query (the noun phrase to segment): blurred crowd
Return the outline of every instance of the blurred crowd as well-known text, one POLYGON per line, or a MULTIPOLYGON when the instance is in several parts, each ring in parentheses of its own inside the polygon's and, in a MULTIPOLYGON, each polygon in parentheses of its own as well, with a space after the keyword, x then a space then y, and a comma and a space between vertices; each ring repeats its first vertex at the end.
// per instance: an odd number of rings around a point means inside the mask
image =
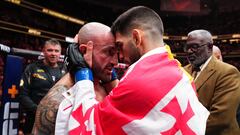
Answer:
POLYGON ((229 12, 225 13, 219 13, 214 15, 194 16, 165 16, 167 17, 163 18, 163 22, 167 25, 165 25, 165 34, 168 35, 185 35, 190 31, 196 29, 206 29, 210 31, 213 35, 224 34, 229 34, 238 33, 240 30, 239 24, 240 22, 240 17, 239 19, 240 13, 238 12, 229 12), (177 23, 176 21, 177 19, 177 23))
MULTIPOLYGON (((194 29, 207 29, 214 35, 230 34, 239 33, 240 29, 239 25, 240 23, 240 12, 233 11, 223 12, 213 12, 209 14, 192 16, 167 14, 163 12, 163 13, 160 12, 163 21, 165 25, 165 35, 172 35, 185 36, 190 31, 194 29)), ((81 25, 73 23, 54 17, 9 3, 2 1, 0 3, 2 8, 0 8, 1 15, 0 16, 0 20, 6 22, 19 25, 26 26, 56 33, 61 34, 72 37, 75 35, 81 26, 81 25)), ((33 3, 46 7, 55 11, 81 19, 86 22, 96 21, 97 22, 101 22, 110 26, 115 18, 125 9, 120 6, 115 9, 107 6, 103 7, 98 5, 90 4, 87 2, 82 1, 82 2, 75 1, 71 2, 61 1, 50 1, 46 3, 42 3, 41 1, 33 0, 33 3), (67 7, 73 7, 71 8, 65 8, 67 7)), ((19 48, 28 50, 41 51, 43 43, 47 39, 38 37, 14 32, 0 29, 0 43, 12 47, 19 48)), ((240 69, 239 56, 240 58, 240 45, 239 41, 221 40, 215 40, 213 43, 221 49, 224 61, 233 65, 240 69)), ((171 40, 164 40, 171 48, 172 52, 176 54, 176 58, 184 65, 189 64, 186 58, 186 54, 183 51, 183 46, 186 41, 182 40, 181 41, 171 40)), ((0 55, 0 82, 2 82, 3 66, 3 55, 0 55)), ((62 54, 64 54, 68 43, 64 42, 61 42, 62 46, 62 54)), ((35 59, 26 57, 25 61, 26 65, 35 59)))
MULTIPOLYGON (((213 35, 236 34, 240 32, 240 12, 220 12, 222 13, 217 13, 205 15, 189 16, 160 14, 164 23, 165 29, 164 35, 168 36, 186 36, 187 33, 195 29, 205 29, 210 31, 213 35)), ((56 33, 71 37, 75 35, 82 26, 78 24, 73 23, 35 11, 5 2, 0 2, 0 5, 5 8, 0 8, 0 21, 1 21, 16 25, 29 27, 56 33)), ((114 19, 121 13, 123 9, 114 9, 106 7, 102 7, 95 5, 90 5, 88 2, 82 5, 76 2, 76 1, 64 3, 63 1, 50 1, 46 3, 39 3, 35 1, 38 4, 68 15, 81 19, 87 22, 100 22, 105 24, 111 26, 114 19), (71 8, 64 8, 66 7, 73 7, 71 8)), ((11 47, 36 51, 42 51, 43 46, 46 39, 38 36, 24 34, 7 30, 0 29, 0 44, 2 44, 11 47)), ((235 66, 240 70, 240 64, 239 60, 240 54, 240 40, 231 41, 229 38, 225 40, 214 40, 214 45, 218 46, 222 52, 223 60, 225 62, 235 66)), ((183 66, 189 64, 186 54, 183 50, 183 46, 186 44, 186 40, 165 40, 164 42, 169 45, 176 58, 180 61, 183 66)), ((4 63, 5 55, 1 51, 0 56, 0 100, 2 93, 2 84, 4 76, 4 63)), ((36 60, 36 57, 28 56, 24 56, 24 67, 36 60)), ((60 41, 62 46, 62 54, 64 55, 67 47, 69 43, 60 41)), ((120 76, 124 73, 123 70, 116 70, 120 76)), ((20 123, 25 123, 23 118, 20 123)), ((0 26, 2 26, 1 22, 0 22, 0 26)))

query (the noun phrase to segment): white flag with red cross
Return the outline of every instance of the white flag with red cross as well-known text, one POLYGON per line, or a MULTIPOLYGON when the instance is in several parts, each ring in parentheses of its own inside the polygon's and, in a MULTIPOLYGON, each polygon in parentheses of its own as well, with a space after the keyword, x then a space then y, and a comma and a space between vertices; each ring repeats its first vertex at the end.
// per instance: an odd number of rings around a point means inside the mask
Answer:
POLYGON ((131 66, 116 88, 100 103, 96 103, 94 98, 90 96, 86 96, 86 93, 94 93, 93 89, 86 91, 86 82, 91 83, 91 81, 86 80, 78 82, 75 86, 75 90, 80 91, 78 95, 75 96, 82 100, 75 101, 68 122, 68 126, 67 130, 70 135, 95 135, 93 134, 102 135, 180 135, 205 135, 206 123, 209 113, 198 100, 192 79, 180 66, 178 62, 172 58, 169 50, 164 47, 162 47, 151 51, 143 56, 141 59, 131 66))

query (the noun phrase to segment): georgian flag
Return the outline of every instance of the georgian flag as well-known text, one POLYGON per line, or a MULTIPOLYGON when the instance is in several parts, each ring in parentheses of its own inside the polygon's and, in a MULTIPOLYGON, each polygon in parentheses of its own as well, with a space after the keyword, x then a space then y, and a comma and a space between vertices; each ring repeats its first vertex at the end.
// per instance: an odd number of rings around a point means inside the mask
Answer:
POLYGON ((192 78, 184 70, 176 60, 174 60, 168 47, 166 46, 152 50, 143 56, 139 60, 131 66, 116 88, 105 98, 103 102, 97 103, 94 97, 93 85, 91 81, 87 80, 77 82, 73 87, 74 91, 78 91, 74 99, 72 102, 65 100, 60 104, 66 104, 65 106, 61 105, 60 106, 57 118, 56 131, 60 129, 59 125, 62 117, 65 119, 66 127, 64 127, 65 133, 72 135, 155 135, 205 135, 206 123, 209 113, 198 100, 195 90, 192 78), (63 114, 70 110, 67 114, 63 114))

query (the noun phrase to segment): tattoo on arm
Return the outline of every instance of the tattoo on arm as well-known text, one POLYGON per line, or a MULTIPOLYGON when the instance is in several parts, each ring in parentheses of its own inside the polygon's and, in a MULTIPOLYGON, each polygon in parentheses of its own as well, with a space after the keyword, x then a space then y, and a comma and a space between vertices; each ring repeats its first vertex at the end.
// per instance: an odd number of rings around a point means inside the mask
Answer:
POLYGON ((36 135, 53 135, 55 131, 55 124, 58 108, 61 102, 64 98, 62 95, 63 92, 67 91, 68 88, 66 86, 62 85, 57 85, 50 89, 50 90, 44 98, 43 98, 38 106, 36 113, 34 126, 33 130, 33 134, 36 135))

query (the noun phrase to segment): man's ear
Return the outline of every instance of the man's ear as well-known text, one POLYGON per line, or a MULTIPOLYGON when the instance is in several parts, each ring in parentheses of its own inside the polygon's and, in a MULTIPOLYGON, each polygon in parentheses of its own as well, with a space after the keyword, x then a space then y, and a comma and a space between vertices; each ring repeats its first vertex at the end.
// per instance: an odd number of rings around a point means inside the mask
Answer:
POLYGON ((86 44, 80 44, 79 46, 79 50, 82 55, 86 54, 87 46, 86 44))
POLYGON ((132 34, 133 40, 135 43, 137 47, 139 47, 142 41, 142 32, 138 29, 133 29, 132 34))
POLYGON ((87 44, 80 44, 79 46, 79 50, 82 55, 84 58, 86 62, 89 66, 91 69, 92 67, 92 57, 93 53, 92 55, 93 51, 93 42, 92 41, 88 41, 87 44))

